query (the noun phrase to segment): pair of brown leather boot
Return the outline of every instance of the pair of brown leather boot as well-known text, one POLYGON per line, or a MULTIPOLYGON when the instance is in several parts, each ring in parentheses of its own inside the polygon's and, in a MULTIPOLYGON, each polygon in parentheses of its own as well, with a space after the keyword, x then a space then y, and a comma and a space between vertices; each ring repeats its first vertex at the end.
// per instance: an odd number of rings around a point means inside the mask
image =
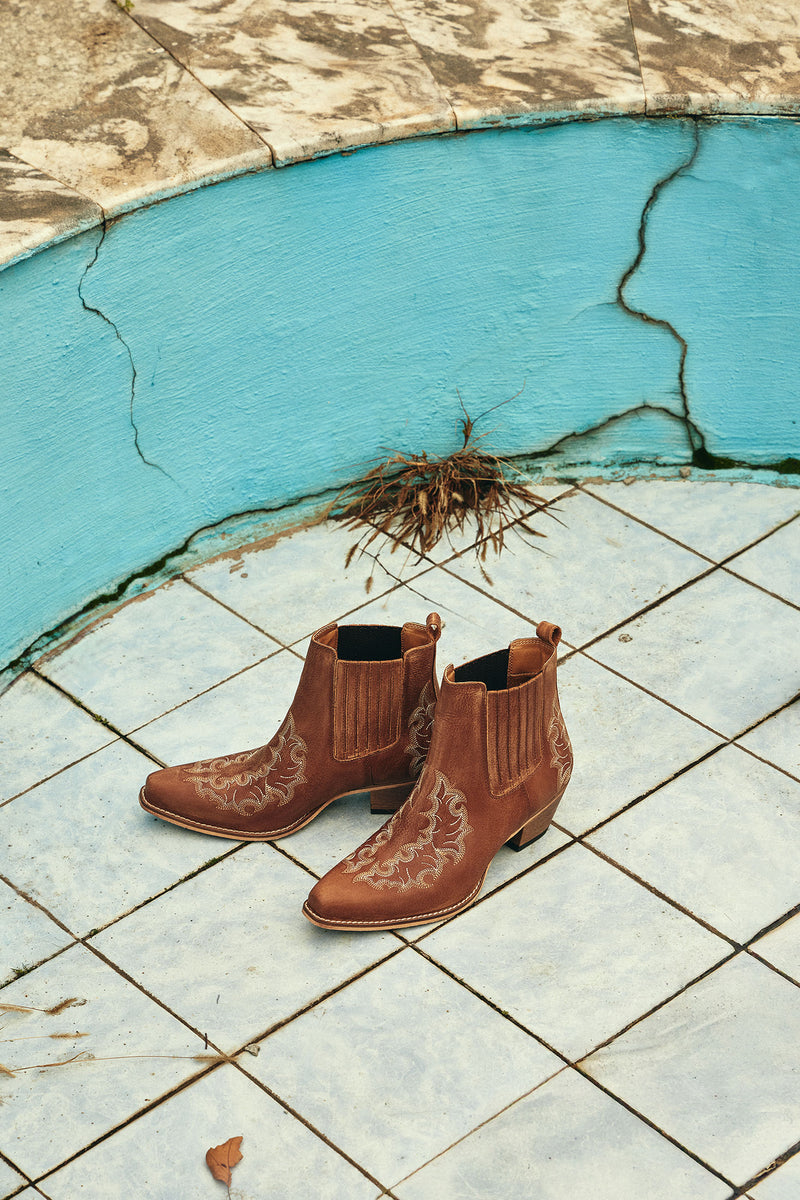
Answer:
POLYGON ((477 897, 491 859, 506 842, 518 850, 546 832, 572 771, 572 750, 559 705, 556 681, 558 626, 540 622, 535 637, 516 639, 510 647, 445 670, 440 691, 436 680, 435 657, 442 621, 432 612, 424 625, 409 622, 401 627, 330 624, 313 635, 294 700, 278 732, 266 746, 241 753, 160 770, 148 776, 139 798, 145 811, 184 827, 243 840, 274 840, 301 828, 339 796, 369 791, 372 811, 394 814, 374 835, 318 881, 304 905, 304 914, 319 927, 349 930, 396 928, 425 923, 461 911, 477 897))

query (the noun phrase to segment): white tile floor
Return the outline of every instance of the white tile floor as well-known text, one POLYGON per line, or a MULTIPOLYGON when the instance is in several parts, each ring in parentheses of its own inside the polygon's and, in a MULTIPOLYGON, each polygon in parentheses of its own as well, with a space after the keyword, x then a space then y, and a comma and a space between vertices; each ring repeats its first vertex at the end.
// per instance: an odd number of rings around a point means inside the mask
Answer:
POLYGON ((800 831, 800 491, 746 483, 641 481, 548 490, 561 522, 535 518, 547 537, 534 549, 515 538, 485 583, 469 554, 442 549, 428 561, 385 555, 368 596, 363 587, 372 563, 342 564, 352 536, 339 528, 312 528, 210 563, 119 610, 76 642, 43 660, 0 699, 0 1198, 198 1200, 226 1194, 205 1167, 205 1151, 235 1135, 244 1137, 230 1195, 237 1200, 324 1198, 611 1200, 795 1200, 800 1193, 800 831), (439 667, 500 647, 544 617, 563 625, 567 644, 560 671, 562 704, 576 750, 576 772, 548 836, 520 853, 500 851, 476 906, 444 925, 349 936, 315 929, 299 913, 312 882, 381 822, 358 797, 337 803, 303 830, 277 844, 240 844, 163 825, 139 810, 137 788, 152 766, 239 749, 269 739, 290 701, 312 629, 351 613, 388 624, 423 618, 434 607, 445 619, 439 667))

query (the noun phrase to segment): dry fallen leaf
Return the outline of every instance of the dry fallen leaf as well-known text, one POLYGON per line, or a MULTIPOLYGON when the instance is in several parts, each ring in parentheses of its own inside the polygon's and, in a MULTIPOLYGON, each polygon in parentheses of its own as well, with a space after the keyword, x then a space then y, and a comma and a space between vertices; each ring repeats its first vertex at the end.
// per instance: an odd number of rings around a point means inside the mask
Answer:
POLYGON ((206 1154, 206 1162, 214 1178, 223 1183, 229 1188, 231 1183, 231 1170, 243 1157, 239 1149, 244 1136, 237 1136, 216 1147, 209 1149, 206 1154))

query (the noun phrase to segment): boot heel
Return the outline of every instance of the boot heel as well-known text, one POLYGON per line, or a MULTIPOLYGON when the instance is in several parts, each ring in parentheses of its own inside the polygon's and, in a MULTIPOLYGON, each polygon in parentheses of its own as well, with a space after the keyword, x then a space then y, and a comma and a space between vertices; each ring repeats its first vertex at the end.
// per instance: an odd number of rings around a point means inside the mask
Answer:
POLYGON ((370 792, 370 809, 372 813, 377 814, 393 813, 402 805, 411 793, 415 785, 414 780, 403 784, 374 788, 370 792))
POLYGON ((506 844, 517 852, 543 836, 547 832, 563 793, 558 796, 547 806, 534 815, 506 844))

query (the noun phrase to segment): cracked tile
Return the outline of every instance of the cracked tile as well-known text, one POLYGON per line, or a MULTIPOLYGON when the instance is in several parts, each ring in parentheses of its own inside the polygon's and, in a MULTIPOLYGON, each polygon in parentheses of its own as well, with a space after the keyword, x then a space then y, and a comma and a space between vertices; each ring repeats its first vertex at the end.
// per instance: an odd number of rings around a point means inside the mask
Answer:
POLYGON ((581 846, 574 846, 431 934, 419 944, 436 960, 560 1052, 577 1060, 729 953, 729 945, 581 846))
POLYGON ((718 562, 766 534, 777 525, 800 512, 800 489, 742 482, 671 480, 646 479, 627 484, 616 482, 590 484, 586 489, 600 498, 607 500, 696 551, 718 562))
POLYGON ((269 0, 237 0, 233 3, 207 3, 197 0, 177 6, 164 0, 137 0, 134 17, 207 87, 271 146, 277 166, 352 147, 427 133, 442 133, 456 128, 450 107, 415 45, 389 3, 378 0, 308 0, 300 6, 269 0))
POLYGON ((145 1105, 204 1067, 194 1056, 205 1053, 202 1041, 82 946, 76 946, 2 990, 3 1003, 46 1009, 75 997, 78 1003, 53 1016, 41 1011, 4 1013, 4 1033, 26 1039, 3 1047, 3 1061, 15 1074, 0 1082, 0 1141, 6 1154, 33 1178, 45 1173, 138 1111, 145 1105), (33 1064, 42 1064, 41 1070, 26 1069, 33 1064), (61 1066, 77 1054, 80 1060, 61 1066))
POLYGON ((590 649, 593 656, 730 738, 784 704, 795 694, 800 683, 800 612, 719 569, 627 625, 622 632, 608 636, 590 649))
POLYGON ((800 700, 795 702, 748 733, 741 740, 741 744, 755 753, 794 775, 800 778, 800 700))
POLYGON ((5 82, 0 110, 4 148, 103 207, 107 216, 118 214, 150 196, 174 193, 221 176, 270 165, 272 157, 266 145, 117 7, 102 0, 77 0, 66 9, 56 0, 43 0, 35 5, 8 8, 0 41, 0 66, 5 82))
POLYGON ((796 49, 800 33, 800 23, 795 6, 784 1, 764 6, 752 0, 741 0, 734 6, 723 0, 685 0, 677 4, 665 4, 655 0, 631 0, 630 6, 649 113, 687 111, 702 113, 774 113, 797 112, 800 105, 800 65, 796 49))
MULTIPOLYGON (((504 602, 534 619, 548 619, 562 626, 565 638, 572 646, 584 643, 707 568, 706 562, 585 494, 576 494, 559 502, 559 524, 540 515, 534 525, 548 536, 536 547, 504 555, 493 564, 491 572, 495 592, 504 602)), ((489 592, 476 565, 468 558, 449 563, 446 569, 489 592)))
POLYGON ((333 939, 306 920, 300 911, 314 879, 267 843, 253 843, 146 906, 96 937, 97 948, 156 996, 228 1052, 262 1035, 268 1029, 390 952, 399 943, 390 934, 345 934, 333 939))
POLYGON ((34 167, 0 149, 0 268, 27 256, 46 244, 53 244, 100 224, 102 220, 102 210, 90 200, 34 167))
POLYGON ((627 5, 618 0, 612 5, 595 0, 575 0, 535 10, 519 1, 483 0, 465 5, 454 0, 395 0, 394 6, 455 110, 459 130, 514 122, 526 117, 585 112, 600 114, 644 111, 644 96, 627 5))
POLYGON ((0 946, 0 986, 17 976, 19 972, 43 961, 71 943, 73 939, 38 908, 21 897, 4 883, 0 881, 0 923, 3 929, 3 940, 0 946))
POLYGON ((393 1189, 399 1200, 438 1200, 442 1197, 470 1196, 506 1200, 535 1195, 536 1200, 562 1200, 570 1196, 604 1200, 676 1200, 727 1200, 730 1189, 639 1119, 576 1072, 565 1070, 393 1189))
POLYGON ((729 570, 786 599, 796 605, 800 606, 800 518, 784 526, 756 545, 730 561, 727 565, 729 570))
POLYGON ((233 1067, 226 1065, 197 1081, 46 1179, 45 1183, 51 1200, 71 1200, 79 1194, 85 1200, 109 1200, 109 1180, 135 1180, 135 1200, 168 1200, 223 1195, 221 1188, 213 1183, 205 1162, 205 1151, 232 1136, 242 1136, 242 1159, 233 1170, 231 1195, 238 1200, 264 1200, 266 1180, 270 1197, 298 1197, 308 1193, 309 1181, 314 1180, 314 1194, 329 1200, 373 1200, 375 1186, 253 1082, 233 1067))
POLYGON ((729 746, 679 777, 589 837, 588 842, 736 942, 743 943, 791 909, 798 902, 796 865, 800 851, 800 784, 744 753, 737 746, 729 746))
POLYGON ((18 888, 39 902, 80 936, 126 912, 236 844, 172 826, 144 812, 138 804, 138 792, 153 764, 120 740, 0 808, 0 871, 18 888))
POLYGON ((406 950, 270 1036, 248 1069, 355 1160, 385 1183, 406 1175, 560 1068, 562 1061, 410 949, 406 950))
POLYGON ((797 1141, 797 1114, 800 1103, 800 990, 745 953, 724 965, 584 1062, 583 1070, 736 1185, 746 1182, 797 1141))
POLYGON ((38 670, 76 696, 91 709, 126 733, 245 667, 278 652, 278 644, 179 579, 124 605, 63 649, 52 652, 36 664, 38 670))
POLYGON ((580 654, 574 655, 559 668, 559 696, 576 758, 572 777, 554 820, 575 834, 580 834, 671 777, 677 771, 721 743, 717 736, 580 654))
POLYGON ((29 672, 20 677, 0 698, 0 754, 3 764, 3 773, 0 782, 0 803, 22 792, 46 777, 114 740, 115 734, 91 717, 66 697, 33 674, 29 672))

